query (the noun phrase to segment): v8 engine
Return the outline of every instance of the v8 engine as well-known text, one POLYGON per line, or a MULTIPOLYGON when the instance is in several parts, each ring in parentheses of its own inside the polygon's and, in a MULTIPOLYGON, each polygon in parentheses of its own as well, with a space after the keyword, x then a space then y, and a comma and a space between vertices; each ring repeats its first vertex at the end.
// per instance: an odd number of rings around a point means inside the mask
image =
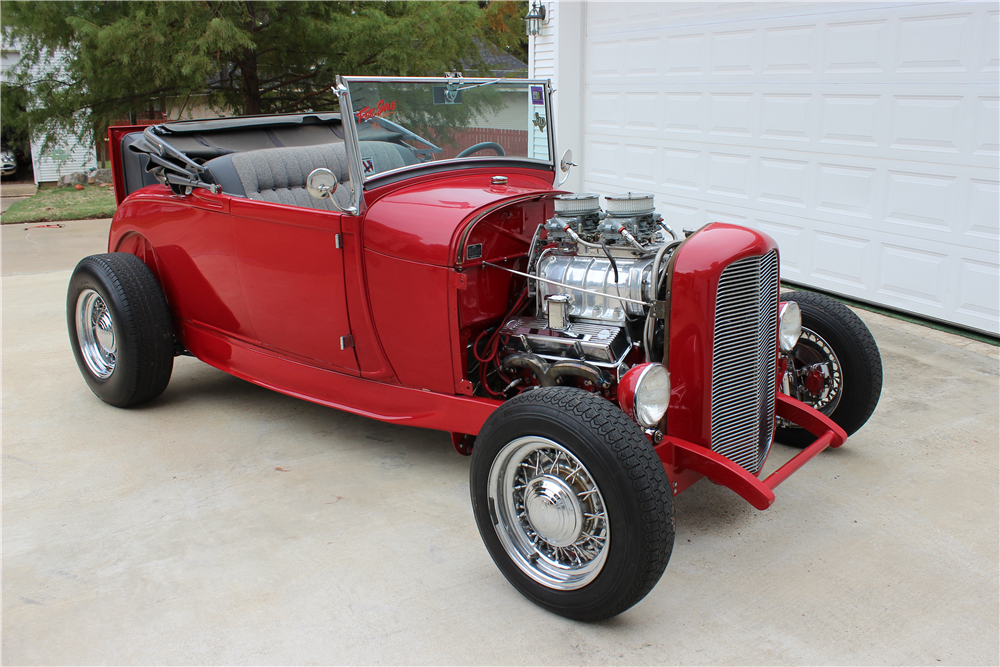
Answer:
POLYGON ((535 313, 507 320, 500 329, 501 339, 506 341, 504 366, 509 369, 528 368, 542 384, 561 384, 567 376, 582 378, 586 385, 606 388, 621 378, 631 365, 662 355, 663 329, 651 307, 663 294, 669 258, 679 242, 654 208, 653 195, 630 193, 606 198, 606 210, 601 210, 599 194, 560 195, 554 199, 555 214, 537 232, 529 253, 529 297, 535 298, 535 313))

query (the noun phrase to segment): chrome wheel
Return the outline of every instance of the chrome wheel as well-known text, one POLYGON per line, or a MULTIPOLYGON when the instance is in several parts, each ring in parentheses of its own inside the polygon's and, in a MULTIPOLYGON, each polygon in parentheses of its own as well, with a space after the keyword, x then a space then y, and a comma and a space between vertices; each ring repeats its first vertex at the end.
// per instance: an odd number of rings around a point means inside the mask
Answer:
POLYGON ((117 346, 113 320, 110 312, 102 297, 92 289, 85 289, 78 296, 76 310, 76 330, 80 351, 88 370, 95 376, 101 379, 108 379, 114 371, 117 357, 117 346))
POLYGON ((545 438, 529 436, 516 439, 508 443, 493 460, 490 470, 487 492, 490 504, 495 512, 495 529, 505 551, 520 570, 533 580, 547 587, 560 590, 573 590, 585 586, 597 577, 605 563, 610 542, 610 527, 604 500, 592 477, 580 460, 558 443, 545 438))
MULTIPOLYGON (((803 327, 799 340, 794 349, 787 356, 788 366, 781 385, 782 392, 807 404, 826 415, 832 414, 839 404, 843 393, 843 374, 840 362, 831 345, 822 337, 810 329, 803 327)), ((778 426, 785 428, 800 428, 791 422, 778 418, 778 426)))

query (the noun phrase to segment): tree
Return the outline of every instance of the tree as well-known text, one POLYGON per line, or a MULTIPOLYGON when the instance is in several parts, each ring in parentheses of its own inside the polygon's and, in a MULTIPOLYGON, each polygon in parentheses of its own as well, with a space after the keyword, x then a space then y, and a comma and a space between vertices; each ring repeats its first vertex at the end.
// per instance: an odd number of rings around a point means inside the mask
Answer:
POLYGON ((18 43, 23 57, 12 85, 29 92, 33 102, 21 118, 36 130, 78 127, 83 113, 84 128, 101 137, 107 126, 155 101, 164 109, 180 113, 198 99, 217 109, 239 114, 280 113, 336 109, 336 97, 331 88, 337 74, 368 75, 439 75, 448 70, 479 74, 485 68, 478 44, 487 43, 520 56, 526 2, 444 2, 201 0, 194 2, 51 2, 5 1, 0 6, 5 44, 18 43))

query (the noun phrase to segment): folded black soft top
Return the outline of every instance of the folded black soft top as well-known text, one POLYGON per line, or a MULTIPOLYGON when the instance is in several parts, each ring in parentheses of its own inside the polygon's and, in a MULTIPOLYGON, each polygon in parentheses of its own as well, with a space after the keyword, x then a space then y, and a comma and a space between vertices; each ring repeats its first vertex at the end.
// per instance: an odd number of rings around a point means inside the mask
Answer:
POLYGON ((260 115, 169 122, 158 125, 172 133, 183 134, 242 129, 264 126, 326 124, 340 121, 341 117, 340 113, 306 113, 300 114, 260 115))

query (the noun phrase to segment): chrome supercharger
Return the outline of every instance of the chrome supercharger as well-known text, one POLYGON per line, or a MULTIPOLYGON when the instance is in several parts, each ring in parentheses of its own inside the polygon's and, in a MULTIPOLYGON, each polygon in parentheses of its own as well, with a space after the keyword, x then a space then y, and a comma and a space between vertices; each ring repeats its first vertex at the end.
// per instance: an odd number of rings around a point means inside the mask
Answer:
POLYGON ((598 367, 610 378, 619 379, 628 368, 625 359, 634 347, 648 345, 651 341, 644 341, 650 302, 655 301, 654 275, 663 276, 666 266, 664 257, 673 244, 673 233, 654 209, 653 194, 628 193, 624 195, 606 197, 606 210, 602 210, 598 194, 573 194, 556 196, 554 204, 555 215, 544 224, 546 241, 533 243, 528 272, 538 278, 528 286, 535 296, 536 307, 533 316, 514 318, 503 325, 501 332, 509 340, 510 351, 534 354, 548 362, 574 360, 598 367))

